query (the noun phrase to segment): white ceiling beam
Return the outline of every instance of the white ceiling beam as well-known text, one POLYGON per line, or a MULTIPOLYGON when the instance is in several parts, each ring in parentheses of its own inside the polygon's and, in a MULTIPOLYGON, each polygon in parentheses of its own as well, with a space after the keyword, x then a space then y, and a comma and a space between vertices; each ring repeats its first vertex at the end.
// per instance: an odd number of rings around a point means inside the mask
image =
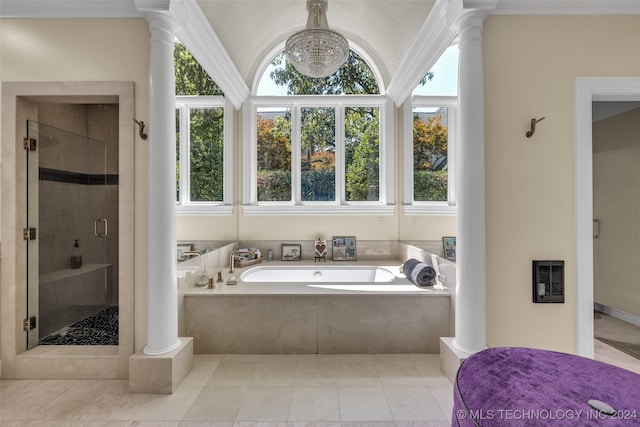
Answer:
POLYGON ((250 91, 247 85, 195 0, 172 0, 170 11, 177 26, 176 34, 179 39, 188 49, 204 69, 222 90, 226 96, 236 109, 240 108, 245 100, 249 97, 250 91))

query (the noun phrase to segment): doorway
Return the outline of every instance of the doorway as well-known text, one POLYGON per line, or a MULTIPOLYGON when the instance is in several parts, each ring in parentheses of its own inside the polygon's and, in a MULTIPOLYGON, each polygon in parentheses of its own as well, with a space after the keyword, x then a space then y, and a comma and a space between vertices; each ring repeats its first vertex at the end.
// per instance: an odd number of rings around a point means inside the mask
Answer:
MULTIPOLYGON (((134 333, 135 329, 134 306, 135 296, 134 279, 135 275, 134 182, 136 139, 134 131, 134 82, 96 82, 3 82, 2 117, 2 198, 3 214, 0 219, 2 234, 2 247, 0 292, 1 300, 0 357, 2 361, 2 379, 128 379, 129 358, 134 352, 134 333), (40 216, 39 207, 27 213, 27 197, 27 179, 24 143, 28 121, 49 124, 46 114, 40 117, 44 104, 63 105, 108 105, 116 108, 117 126, 112 129, 117 141, 117 152, 112 155, 107 147, 107 158, 117 159, 117 212, 114 221, 108 221, 109 232, 118 231, 116 264, 108 260, 103 263, 112 265, 113 277, 117 279, 117 292, 104 292, 118 302, 118 345, 39 345, 27 350, 27 338, 29 334, 39 339, 39 332, 31 334, 25 331, 32 326, 27 308, 35 302, 28 301, 27 288, 28 276, 35 276, 38 284, 40 279, 40 263, 37 269, 27 267, 27 245, 33 245, 34 241, 24 239, 26 230, 36 227, 25 220, 40 216)), ((104 223, 100 218, 109 218, 100 214, 89 222, 87 234, 105 234, 104 223)), ((63 239, 61 259, 69 264, 75 238, 70 236, 63 239)), ((91 261, 93 249, 79 237, 84 263, 91 261)), ((100 189, 113 190, 113 185, 99 185, 100 189)), ((84 184, 82 189, 88 190, 94 185, 84 184)), ((39 167, 32 168, 39 177, 40 172, 39 167)), ((107 254, 112 250, 107 243, 107 254)), ((75 134, 87 134, 74 130, 75 134)), ((94 173, 79 171, 86 175, 94 173)))
POLYGON ((597 101, 640 101, 640 77, 577 77, 574 82, 574 101, 575 123, 574 146, 574 172, 575 194, 574 210, 575 220, 576 306, 576 353, 582 356, 594 358, 594 252, 593 237, 594 233, 593 198, 593 146, 592 123, 593 111, 592 102, 597 101))
POLYGON ((640 159, 640 144, 637 139, 640 134, 640 102, 632 101, 593 102, 593 119, 592 142, 593 158, 594 244, 594 333, 597 340, 640 360, 640 289, 637 284, 637 278, 640 274, 640 265, 636 262, 640 249, 640 200, 637 196, 637 190, 640 186, 640 170, 636 167, 640 159))

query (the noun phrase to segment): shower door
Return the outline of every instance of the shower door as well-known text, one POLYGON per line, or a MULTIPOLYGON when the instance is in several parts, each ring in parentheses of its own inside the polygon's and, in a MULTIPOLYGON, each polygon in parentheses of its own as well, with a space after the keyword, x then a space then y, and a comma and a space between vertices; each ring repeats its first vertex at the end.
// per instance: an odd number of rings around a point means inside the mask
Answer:
POLYGON ((112 175, 107 175, 107 151, 105 143, 29 120, 25 149, 27 153, 27 225, 24 238, 27 242, 27 314, 24 325, 28 349, 40 345, 70 345, 97 344, 92 340, 103 333, 86 323, 114 303, 112 264, 109 259, 108 242, 110 237, 108 196, 109 186, 114 184, 112 175), (81 265, 70 261, 78 249, 82 257, 81 265), (79 248, 73 247, 77 240, 79 248))

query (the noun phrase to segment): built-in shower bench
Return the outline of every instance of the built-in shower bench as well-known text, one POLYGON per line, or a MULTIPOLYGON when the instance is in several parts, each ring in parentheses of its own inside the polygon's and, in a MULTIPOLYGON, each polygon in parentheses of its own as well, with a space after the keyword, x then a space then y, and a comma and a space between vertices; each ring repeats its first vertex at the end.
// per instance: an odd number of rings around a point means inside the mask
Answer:
POLYGON ((38 300, 40 319, 39 323, 41 337, 80 320, 103 309, 113 301, 112 264, 87 263, 76 269, 64 269, 51 272, 40 275, 38 300))

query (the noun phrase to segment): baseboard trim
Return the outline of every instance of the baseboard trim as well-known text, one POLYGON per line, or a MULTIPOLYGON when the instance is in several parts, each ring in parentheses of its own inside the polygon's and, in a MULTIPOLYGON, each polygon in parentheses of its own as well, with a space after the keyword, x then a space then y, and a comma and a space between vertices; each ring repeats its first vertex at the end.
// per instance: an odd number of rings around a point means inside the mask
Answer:
POLYGON ((611 316, 618 319, 635 325, 640 327, 640 317, 635 315, 631 314, 594 302, 594 310, 611 316))

